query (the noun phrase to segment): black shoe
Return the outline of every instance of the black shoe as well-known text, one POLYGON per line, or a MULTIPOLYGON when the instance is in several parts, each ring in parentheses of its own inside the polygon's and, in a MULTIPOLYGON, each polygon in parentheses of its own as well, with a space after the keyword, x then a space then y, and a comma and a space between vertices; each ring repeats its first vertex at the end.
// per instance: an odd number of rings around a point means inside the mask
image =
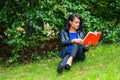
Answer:
POLYGON ((64 66, 61 64, 59 64, 57 68, 57 72, 60 73, 62 73, 64 66))
POLYGON ((66 70, 70 70, 71 66, 68 64, 66 64, 65 67, 66 70))

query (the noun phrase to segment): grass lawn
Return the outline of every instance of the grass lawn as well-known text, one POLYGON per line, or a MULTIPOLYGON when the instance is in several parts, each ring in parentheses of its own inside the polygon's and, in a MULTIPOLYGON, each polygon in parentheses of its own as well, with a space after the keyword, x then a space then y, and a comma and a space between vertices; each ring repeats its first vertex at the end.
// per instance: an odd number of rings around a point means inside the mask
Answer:
POLYGON ((0 80, 120 80, 120 45, 115 45, 111 44, 113 45, 106 45, 102 46, 92 47, 91 48, 86 54, 86 60, 82 62, 73 63, 72 67, 70 71, 66 71, 64 70, 62 74, 58 74, 56 71, 56 67, 58 66, 60 59, 61 58, 55 58, 46 60, 42 60, 38 62, 34 62, 34 63, 18 65, 14 67, 4 68, 5 67, 0 67, 0 80))

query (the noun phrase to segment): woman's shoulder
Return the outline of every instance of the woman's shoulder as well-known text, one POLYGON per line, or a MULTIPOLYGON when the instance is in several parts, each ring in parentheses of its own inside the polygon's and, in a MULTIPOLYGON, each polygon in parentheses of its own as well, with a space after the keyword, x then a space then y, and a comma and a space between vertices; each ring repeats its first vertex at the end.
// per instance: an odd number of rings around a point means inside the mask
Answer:
POLYGON ((63 29, 59 32, 64 32, 64 33, 68 31, 65 29, 63 29))
POLYGON ((83 33, 85 32, 81 30, 77 30, 77 32, 82 33, 83 33))
POLYGON ((85 36, 85 32, 81 30, 78 30, 77 33, 81 36, 82 40, 85 36))
POLYGON ((81 30, 78 30, 77 33, 80 34, 84 34, 85 36, 85 32, 81 30))

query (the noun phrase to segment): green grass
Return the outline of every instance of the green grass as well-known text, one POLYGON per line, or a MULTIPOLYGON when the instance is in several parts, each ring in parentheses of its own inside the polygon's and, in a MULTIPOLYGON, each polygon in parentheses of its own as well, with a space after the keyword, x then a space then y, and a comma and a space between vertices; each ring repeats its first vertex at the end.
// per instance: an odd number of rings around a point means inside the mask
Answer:
POLYGON ((46 60, 43 60, 39 62, 34 62, 34 63, 18 65, 14 67, 4 68, 5 67, 0 67, 0 80, 120 80, 120 46, 116 45, 104 45, 106 46, 102 46, 92 47, 86 54, 86 60, 82 62, 73 63, 72 67, 70 71, 66 71, 64 70, 62 74, 58 74, 56 71, 56 67, 58 66, 60 60, 59 58, 55 58, 46 60))

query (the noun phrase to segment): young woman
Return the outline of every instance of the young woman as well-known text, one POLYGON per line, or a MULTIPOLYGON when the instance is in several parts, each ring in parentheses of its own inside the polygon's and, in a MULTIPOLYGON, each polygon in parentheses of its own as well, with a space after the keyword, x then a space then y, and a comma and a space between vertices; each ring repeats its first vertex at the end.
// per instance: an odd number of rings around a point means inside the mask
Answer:
POLYGON ((71 66, 72 66, 72 62, 75 61, 82 61, 84 60, 86 56, 85 56, 84 52, 87 51, 90 45, 89 43, 89 45, 85 45, 83 44, 83 40, 85 35, 83 31, 82 32, 83 25, 83 21, 81 17, 75 14, 71 14, 68 18, 67 22, 66 23, 65 29, 62 29, 60 32, 60 39, 62 47, 62 48, 59 54, 59 57, 63 58, 62 59, 57 68, 57 72, 59 73, 63 73, 62 72, 65 67, 66 70, 70 70, 71 66))

